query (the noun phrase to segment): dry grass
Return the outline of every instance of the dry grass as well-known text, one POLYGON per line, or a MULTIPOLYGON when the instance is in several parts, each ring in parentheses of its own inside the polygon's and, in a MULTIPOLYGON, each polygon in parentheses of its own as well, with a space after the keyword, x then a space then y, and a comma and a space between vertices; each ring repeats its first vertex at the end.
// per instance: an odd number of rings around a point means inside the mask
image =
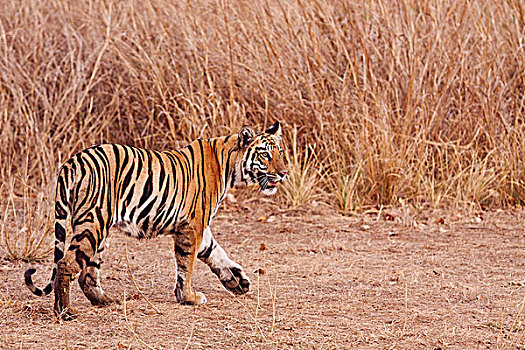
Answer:
MULTIPOLYGON (((55 176, 60 164, 76 152, 94 143, 115 142, 162 149, 174 148, 196 138, 235 133, 243 124, 262 129, 276 120, 283 121, 291 179, 280 193, 288 205, 296 208, 321 200, 345 213, 372 211, 375 219, 396 216, 382 209, 401 204, 396 224, 408 231, 427 227, 419 221, 419 209, 428 207, 477 208, 523 206, 525 197, 525 54, 525 10, 521 1, 416 1, 299 0, 287 1, 206 0, 188 1, 148 0, 88 0, 73 3, 65 0, 4 0, 0 5, 0 247, 10 260, 36 261, 48 255, 55 176)), ((387 301, 399 314, 378 315, 383 330, 368 329, 369 309, 349 297, 346 311, 360 314, 360 332, 347 333, 349 343, 370 345, 443 346, 458 339, 446 325, 436 330, 424 328, 425 320, 441 321, 448 316, 442 314, 462 292, 458 286, 443 285, 454 292, 435 305, 438 315, 427 314, 424 305, 412 316, 415 301, 434 302, 431 296, 422 299, 415 291, 431 294, 436 282, 428 282, 429 289, 395 281, 395 290, 387 301), (427 330, 437 339, 424 339, 427 330)), ((232 335, 242 340, 246 331, 261 344, 299 339, 305 347, 318 345, 325 335, 308 328, 318 315, 323 320, 337 315, 338 307, 305 315, 293 311, 296 305, 284 305, 294 319, 279 329, 278 291, 266 274, 264 317, 258 300, 229 308, 244 311, 232 335)), ((523 303, 519 304, 511 322, 506 311, 499 323, 492 307, 486 312, 490 336, 498 335, 496 347, 505 348, 523 344, 523 303)), ((370 277, 368 267, 352 279, 368 276, 361 289, 343 285, 349 290, 362 290, 361 301, 377 301, 379 296, 366 293, 388 291, 387 270, 370 277)), ((307 254, 294 276, 305 290, 315 287, 316 271, 297 272, 310 262, 310 253, 291 247, 288 254, 307 254)), ((0 316, 11 311, 15 302, 18 315, 26 312, 21 299, 1 294, 0 316)), ((120 333, 141 327, 141 318, 127 313, 125 324, 119 312, 111 320, 120 322, 120 333)), ((194 322, 179 347, 204 339, 194 322)), ((294 301, 296 289, 285 289, 281 298, 294 301)), ((333 244, 349 233, 342 231, 322 244, 333 244)), ((454 228, 448 228, 427 239, 432 243, 454 228)), ((168 324, 180 316, 179 311, 166 315, 168 324)), ((325 300, 310 296, 308 303, 321 304, 325 300)), ((430 249, 414 237, 416 249, 430 249)), ((329 277, 326 286, 341 291, 341 282, 334 288, 329 277)), ((379 253, 365 245, 361 249, 371 249, 369 259, 379 253)), ((352 238, 367 240, 359 230, 352 238)), ((499 284, 499 306, 505 291, 499 284)), ((376 309, 388 311, 379 299, 376 309)), ((185 312, 192 322, 203 321, 185 312)), ((351 325, 343 315, 337 322, 351 325)), ((302 245, 312 238, 300 235, 302 245)), ((484 288, 483 297, 490 298, 492 293, 484 288)), ((472 246, 468 254, 475 254, 479 246, 472 246)), ((358 242, 341 240, 350 247, 358 242)), ((292 263, 282 256, 278 263, 292 263)))
POLYGON ((52 250, 50 236, 51 238, 54 226, 52 211, 53 206, 50 202, 54 196, 50 196, 51 191, 46 191, 42 192, 32 187, 28 182, 28 164, 27 160, 23 167, 24 170, 22 178, 12 177, 4 184, 5 188, 5 194, 4 201, 0 202, 0 251, 3 251, 10 259, 32 262, 45 259, 52 250), (16 188, 21 188, 22 192, 18 194, 16 188))
POLYGON ((399 198, 442 205, 508 206, 522 204, 525 192, 524 155, 525 142, 524 109, 525 59, 521 48, 525 39, 523 5, 518 1, 494 2, 412 1, 294 1, 286 2, 208 1, 176 2, 161 0, 111 2, 88 0, 74 5, 62 0, 26 1, 7 0, 0 3, 0 134, 2 166, 0 176, 3 184, 21 173, 20 164, 29 163, 27 183, 34 189, 48 188, 60 163, 75 152, 94 143, 109 141, 148 147, 171 148, 197 137, 227 134, 246 124, 262 128, 275 119, 285 122, 286 141, 293 143, 292 168, 298 173, 286 193, 293 206, 309 200, 313 187, 322 190, 324 200, 348 213, 368 205, 397 203, 399 198), (310 165, 314 153, 318 163, 310 165))
POLYGON ((292 131, 290 146, 290 150, 285 155, 289 173, 288 181, 285 182, 282 187, 282 194, 287 203, 293 208, 295 208, 306 205, 311 205, 313 201, 323 199, 319 187, 321 167, 319 161, 316 157, 316 152, 315 145, 305 145, 303 149, 299 149, 298 131, 295 126, 292 131))

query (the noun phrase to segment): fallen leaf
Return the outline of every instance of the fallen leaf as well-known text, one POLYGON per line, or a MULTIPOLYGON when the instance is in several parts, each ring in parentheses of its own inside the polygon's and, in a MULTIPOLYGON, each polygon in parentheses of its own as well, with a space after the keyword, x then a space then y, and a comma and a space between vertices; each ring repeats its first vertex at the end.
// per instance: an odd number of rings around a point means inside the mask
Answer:
POLYGON ((261 242, 260 247, 260 251, 262 251, 266 250, 266 246, 264 242, 261 242))
POLYGON ((444 217, 440 217, 440 218, 436 220, 436 224, 445 224, 445 219, 444 217))
POLYGON ((268 220, 268 216, 262 216, 256 219, 258 220, 256 221, 261 222, 266 222, 268 220))

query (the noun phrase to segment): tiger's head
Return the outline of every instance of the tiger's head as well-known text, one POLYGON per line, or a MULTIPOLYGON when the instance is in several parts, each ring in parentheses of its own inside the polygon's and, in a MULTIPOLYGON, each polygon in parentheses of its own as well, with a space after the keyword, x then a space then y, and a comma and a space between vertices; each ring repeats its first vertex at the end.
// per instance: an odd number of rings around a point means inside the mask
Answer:
POLYGON ((274 194, 277 190, 276 186, 286 178, 287 170, 283 158, 283 150, 280 145, 281 141, 281 126, 277 121, 264 132, 256 135, 250 127, 244 127, 239 131, 238 148, 245 150, 241 165, 242 181, 247 184, 253 183, 257 183, 264 194, 269 195, 274 194))

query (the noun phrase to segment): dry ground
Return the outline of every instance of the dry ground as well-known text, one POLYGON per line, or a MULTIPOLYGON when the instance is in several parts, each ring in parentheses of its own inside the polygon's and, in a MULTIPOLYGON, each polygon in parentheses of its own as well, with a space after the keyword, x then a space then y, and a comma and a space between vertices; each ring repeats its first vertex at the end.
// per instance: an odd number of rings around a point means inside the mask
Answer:
MULTIPOLYGON (((249 349, 346 349, 525 349, 523 304, 525 295, 525 211, 486 212, 471 215, 427 213, 414 214, 406 210, 373 210, 356 217, 343 217, 324 209, 292 211, 259 202, 246 204, 230 204, 220 212, 215 222, 215 235, 232 257, 244 266, 253 282, 252 293, 238 298, 228 294, 204 264, 198 262, 193 287, 207 295, 209 303, 198 308, 176 305, 172 292, 174 279, 171 243, 167 237, 141 242, 117 234, 113 235, 102 271, 104 285, 107 292, 122 299, 128 297, 126 304, 102 308, 91 307, 75 283, 72 301, 83 313, 77 321, 57 323, 52 316, 52 297, 36 298, 24 287, 22 275, 28 264, 2 261, 0 267, 0 347, 7 349, 182 349, 228 349, 232 348, 249 349), (140 296, 128 274, 128 267, 132 270, 135 282, 145 296, 140 296), (270 212, 274 216, 267 221, 257 219, 270 212)), ((40 266, 35 277, 37 285, 45 284, 51 269, 49 260, 40 266)))

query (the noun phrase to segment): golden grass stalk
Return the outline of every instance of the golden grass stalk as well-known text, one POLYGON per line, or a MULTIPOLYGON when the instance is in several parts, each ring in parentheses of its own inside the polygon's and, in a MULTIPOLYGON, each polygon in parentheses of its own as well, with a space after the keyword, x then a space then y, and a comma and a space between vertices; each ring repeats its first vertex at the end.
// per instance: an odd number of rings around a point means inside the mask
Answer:
POLYGON ((307 145, 300 149, 299 142, 298 129, 294 126, 292 133, 290 144, 290 150, 285 155, 288 167, 288 179, 284 183, 281 189, 282 195, 288 204, 294 208, 308 204, 310 205, 315 200, 319 200, 322 198, 320 192, 319 184, 320 180, 318 161, 315 156, 316 152, 312 145, 307 145))
POLYGON ((396 204, 401 196, 407 203, 423 201, 438 206, 474 206, 501 207, 523 205, 525 196, 525 119, 525 62, 523 55, 525 12, 520 2, 452 2, 444 0, 423 3, 406 0, 365 2, 324 0, 283 2, 272 0, 262 2, 197 0, 189 2, 126 0, 110 4, 102 0, 89 0, 72 5, 60 0, 1 1, 0 5, 0 103, 0 177, 3 214, 9 197, 23 196, 25 185, 47 195, 61 163, 80 149, 100 142, 118 142, 161 149, 174 148, 194 138, 222 135, 234 132, 247 123, 261 130, 277 118, 286 126, 285 143, 290 152, 291 180, 281 194, 294 207, 316 198, 347 212, 368 206, 396 204), (25 179, 6 187, 14 177, 25 179))

